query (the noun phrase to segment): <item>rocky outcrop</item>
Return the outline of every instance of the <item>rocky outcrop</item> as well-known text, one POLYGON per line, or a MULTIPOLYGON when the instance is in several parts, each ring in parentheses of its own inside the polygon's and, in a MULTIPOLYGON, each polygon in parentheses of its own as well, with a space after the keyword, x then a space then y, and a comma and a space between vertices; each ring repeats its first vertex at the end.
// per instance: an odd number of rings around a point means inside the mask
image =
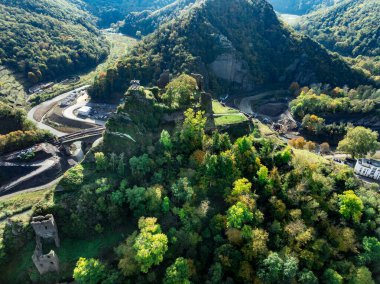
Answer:
POLYGON ((232 53, 225 53, 220 55, 210 64, 210 68, 215 75, 219 78, 223 79, 231 83, 236 83, 240 86, 247 91, 251 91, 254 87, 252 75, 250 73, 247 62, 239 58, 236 54, 232 53))

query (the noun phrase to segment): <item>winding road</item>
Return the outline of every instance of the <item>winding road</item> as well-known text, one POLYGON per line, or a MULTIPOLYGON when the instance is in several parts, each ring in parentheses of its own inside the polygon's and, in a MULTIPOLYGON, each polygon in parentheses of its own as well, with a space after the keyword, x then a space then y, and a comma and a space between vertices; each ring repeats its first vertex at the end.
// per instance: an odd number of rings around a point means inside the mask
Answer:
MULTIPOLYGON (((30 164, 22 163, 11 163, 0 160, 0 166, 9 166, 30 167, 37 168, 29 173, 25 175, 13 180, 7 184, 0 186, 0 196, 7 196, 10 194, 18 194, 19 192, 34 191, 45 188, 52 185, 56 181, 61 177, 50 182, 46 185, 42 185, 34 188, 28 188, 16 192, 12 192, 12 189, 21 183, 24 183, 36 176, 40 175, 55 165, 59 162, 59 158, 55 155, 45 160, 39 161, 35 163, 30 164)), ((27 115, 28 119, 34 122, 39 129, 48 130, 53 134, 58 137, 63 137, 69 134, 57 130, 43 123, 44 118, 45 116, 55 104, 73 94, 81 91, 87 89, 90 85, 86 85, 60 95, 50 100, 44 102, 34 107, 29 111, 27 115), (39 108, 45 108, 45 112, 40 121, 36 120, 35 115, 36 111, 41 109, 39 108)), ((16 152, 11 155, 17 155, 20 151, 16 152)), ((73 119, 70 115, 68 118, 73 119)), ((74 105, 75 108, 78 105, 74 105)))
POLYGON ((50 131, 50 132, 58 137, 60 137, 68 134, 63 132, 62 132, 55 129, 43 123, 43 119, 46 114, 42 117, 41 121, 37 121, 35 118, 35 112, 42 107, 46 107, 46 108, 50 105, 58 102, 73 94, 74 92, 78 92, 86 89, 90 87, 90 85, 86 85, 81 87, 80 87, 73 90, 65 93, 53 98, 53 99, 46 101, 34 107, 29 111, 27 115, 28 119, 34 122, 39 129, 42 129, 50 131))
POLYGON ((278 95, 282 95, 286 93, 288 91, 280 90, 276 90, 274 91, 269 91, 261 93, 247 97, 242 98, 237 106, 239 110, 243 112, 248 114, 255 115, 255 114, 252 109, 252 102, 255 101, 256 101, 265 97, 278 95))

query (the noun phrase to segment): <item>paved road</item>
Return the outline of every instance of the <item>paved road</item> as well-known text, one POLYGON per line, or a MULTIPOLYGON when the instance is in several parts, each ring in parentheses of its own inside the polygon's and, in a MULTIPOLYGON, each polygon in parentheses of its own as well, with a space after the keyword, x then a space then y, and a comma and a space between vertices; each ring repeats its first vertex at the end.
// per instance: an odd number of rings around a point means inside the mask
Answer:
MULTIPOLYGON (((20 177, 3 186, 0 187, 0 194, 4 196, 9 196, 8 192, 12 190, 16 186, 21 183, 31 179, 47 170, 53 166, 58 162, 58 157, 54 156, 54 157, 48 159, 37 163, 29 164, 19 163, 19 164, 3 162, 0 163, 0 166, 15 166, 15 165, 23 167, 37 167, 35 170, 28 174, 20 177)), ((28 119, 34 122, 39 129, 47 130, 51 132, 55 135, 59 137, 64 136, 68 134, 57 130, 43 123, 43 118, 38 122, 34 117, 34 115, 37 110, 42 107, 47 107, 66 98, 74 92, 78 92, 82 90, 87 89, 89 85, 84 86, 80 87, 73 90, 60 95, 50 100, 44 102, 36 106, 29 111, 27 115, 28 119)), ((19 191, 11 194, 17 194, 21 192, 36 191, 47 187, 52 185, 60 179, 55 179, 55 180, 45 185, 44 185, 19 191)))
POLYGON ((46 101, 41 104, 36 106, 29 111, 27 115, 28 118, 36 124, 38 128, 50 131, 51 132, 58 137, 60 137, 66 135, 67 133, 62 132, 55 129, 43 123, 43 118, 39 121, 35 120, 34 115, 37 109, 41 107, 45 107, 51 104, 59 101, 62 100, 70 95, 74 92, 78 92, 82 90, 87 89, 90 85, 86 85, 55 97, 53 99, 46 101))

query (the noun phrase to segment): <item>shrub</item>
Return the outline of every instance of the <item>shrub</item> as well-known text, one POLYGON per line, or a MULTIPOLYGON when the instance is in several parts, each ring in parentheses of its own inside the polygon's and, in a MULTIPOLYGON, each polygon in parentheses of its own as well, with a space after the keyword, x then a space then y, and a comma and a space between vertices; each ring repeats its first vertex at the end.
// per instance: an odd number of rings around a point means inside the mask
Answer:
POLYGON ((79 164, 74 167, 68 170, 63 176, 62 181, 61 179, 61 184, 65 189, 69 190, 73 190, 77 189, 82 185, 84 176, 83 171, 83 166, 79 164))

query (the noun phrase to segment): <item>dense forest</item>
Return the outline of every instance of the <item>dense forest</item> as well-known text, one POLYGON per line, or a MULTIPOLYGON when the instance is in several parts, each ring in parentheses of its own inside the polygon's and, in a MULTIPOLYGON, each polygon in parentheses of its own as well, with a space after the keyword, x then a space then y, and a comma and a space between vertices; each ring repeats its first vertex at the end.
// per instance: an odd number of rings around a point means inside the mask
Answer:
POLYGON ((78 3, 82 2, 81 6, 86 7, 91 13, 99 18, 98 25, 103 28, 108 28, 112 24, 117 22, 123 20, 126 15, 131 12, 154 11, 163 7, 175 1, 176 0, 140 0, 136 1, 122 0, 71 0, 78 3), (83 5, 84 1, 86 5, 83 5))
POLYGON ((0 0, 0 62, 24 74, 32 84, 44 80, 51 79, 95 66, 108 55, 108 47, 104 39, 94 25, 94 18, 87 13, 81 10, 75 5, 65 0, 54 1, 50 0, 0 0))
MULTIPOLYGON (((102 258, 80 257, 71 272, 77 283, 325 283, 374 283, 379 281, 380 241, 379 200, 378 185, 363 185, 348 167, 331 163, 305 150, 292 150, 279 139, 263 137, 256 124, 252 133, 237 138, 213 128, 206 98, 201 97, 195 80, 185 75, 173 81, 167 90, 139 88, 128 91, 117 113, 107 126, 107 135, 114 138, 105 139, 103 147, 92 150, 83 163, 69 170, 60 183, 61 189, 50 202, 37 204, 35 214, 53 213, 57 221, 61 238, 86 239, 109 231, 115 233, 126 226, 130 233, 117 245, 114 251, 104 254, 102 258), (174 127, 161 123, 173 112, 184 114, 174 127)), ((2 261, 7 261, 13 251, 27 242, 33 242, 20 233, 18 238, 12 235, 12 223, 5 227, 2 261)), ((59 274, 38 275, 24 271, 18 276, 26 282, 29 278, 38 283, 51 283, 59 280, 59 274)), ((20 231, 27 229, 15 224, 20 231)))
POLYGON ((311 88, 306 87, 297 90, 297 98, 290 102, 290 107, 293 114, 294 115, 299 118, 303 118, 307 114, 316 114, 320 115, 337 114, 349 116, 349 114, 355 113, 359 113, 363 114, 374 111, 380 111, 380 89, 377 89, 370 86, 361 86, 355 89, 343 88, 344 89, 338 87, 334 88, 320 86, 316 86, 311 88))
POLYGON ((380 56, 380 29, 379 25, 380 19, 380 2, 376 0, 349 0, 338 4, 329 9, 318 11, 310 15, 305 16, 299 23, 296 29, 306 34, 329 49, 337 52, 345 56, 351 56, 355 57, 359 55, 374 56, 380 56))
POLYGON ((199 72, 205 76, 207 87, 217 95, 229 93, 237 90, 245 92, 270 84, 278 84, 289 85, 292 81, 296 81, 303 85, 315 82, 326 82, 335 85, 343 85, 347 83, 354 86, 367 81, 363 73, 352 69, 339 56, 330 54, 318 44, 306 37, 294 33, 281 24, 277 18, 272 8, 267 2, 262 0, 253 2, 244 0, 232 1, 223 0, 219 1, 208 0, 197 3, 181 13, 180 17, 163 25, 154 33, 144 38, 142 42, 132 51, 131 55, 104 74, 100 74, 96 80, 91 93, 94 97, 103 97, 116 92, 124 92, 128 85, 128 81, 135 78, 140 79, 143 84, 154 83, 165 68, 176 74, 183 72, 199 72))
POLYGON ((319 84, 308 87, 299 88, 296 84, 292 84, 292 91, 295 98, 288 104, 293 115, 301 124, 301 131, 304 136, 315 141, 329 141, 330 144, 337 144, 340 139, 346 134, 348 127, 352 124, 365 126, 374 129, 379 129, 380 125, 377 121, 380 114, 380 89, 374 88, 370 86, 360 86, 354 89, 336 87, 332 88, 328 85, 319 84))
POLYGON ((146 35, 154 31, 162 24, 175 18, 179 16, 182 11, 195 2, 194 0, 178 0, 160 9, 153 11, 132 12, 127 15, 123 21, 119 23, 119 31, 125 34, 132 36, 139 36, 146 35))
POLYGON ((268 2, 272 4, 275 10, 281 13, 292 14, 303 15, 322 8, 331 6, 343 0, 269 0, 268 2))

